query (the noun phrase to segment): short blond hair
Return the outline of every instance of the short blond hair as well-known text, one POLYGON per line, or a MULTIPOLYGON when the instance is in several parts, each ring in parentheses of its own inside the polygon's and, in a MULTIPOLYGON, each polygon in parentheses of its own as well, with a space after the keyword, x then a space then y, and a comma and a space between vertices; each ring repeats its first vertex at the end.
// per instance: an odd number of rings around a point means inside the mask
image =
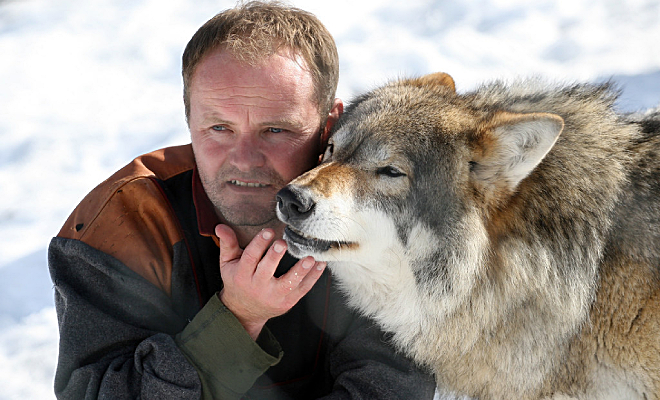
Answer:
POLYGON ((184 90, 184 100, 186 119, 190 117, 190 83, 196 67, 206 54, 222 46, 238 59, 247 63, 255 64, 282 49, 289 50, 304 60, 313 80, 318 108, 323 121, 333 105, 339 77, 339 64, 337 50, 333 37, 321 22, 312 14, 303 10, 276 2, 251 1, 219 13, 204 24, 193 36, 186 46, 182 59, 182 70, 184 90))

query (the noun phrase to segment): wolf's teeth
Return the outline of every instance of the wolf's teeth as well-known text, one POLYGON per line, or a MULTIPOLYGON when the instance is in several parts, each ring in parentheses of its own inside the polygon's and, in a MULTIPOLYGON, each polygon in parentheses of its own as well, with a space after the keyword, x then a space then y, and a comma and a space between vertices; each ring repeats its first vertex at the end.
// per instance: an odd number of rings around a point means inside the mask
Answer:
POLYGON ((258 188, 265 187, 268 185, 257 183, 252 183, 244 182, 236 180, 231 180, 230 182, 234 185, 244 187, 249 187, 258 188))
POLYGON ((309 239, 311 238, 304 233, 289 226, 289 230, 290 229, 295 233, 307 239, 309 239))

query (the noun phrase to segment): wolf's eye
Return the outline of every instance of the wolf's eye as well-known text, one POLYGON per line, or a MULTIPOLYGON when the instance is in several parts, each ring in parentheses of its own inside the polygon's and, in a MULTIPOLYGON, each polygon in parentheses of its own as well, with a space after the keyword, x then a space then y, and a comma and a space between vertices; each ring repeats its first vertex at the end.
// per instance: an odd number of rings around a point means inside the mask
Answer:
POLYGON ((323 156, 322 161, 324 161, 331 157, 333 153, 334 149, 334 144, 332 143, 328 143, 325 152, 323 156))
POLYGON ((402 171, 392 166, 387 166, 385 167, 381 167, 377 169, 376 173, 380 175, 384 175, 390 177, 399 177, 407 175, 402 171))

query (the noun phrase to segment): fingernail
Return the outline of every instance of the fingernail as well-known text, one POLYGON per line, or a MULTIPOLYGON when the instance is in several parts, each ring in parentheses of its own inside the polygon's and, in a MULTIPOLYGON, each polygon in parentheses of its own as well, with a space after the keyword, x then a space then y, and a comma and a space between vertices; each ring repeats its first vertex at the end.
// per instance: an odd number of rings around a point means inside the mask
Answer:
POLYGON ((310 259, 305 259, 307 260, 304 260, 302 265, 304 269, 309 269, 314 265, 314 261, 310 259))
POLYGON ((280 253, 284 250, 285 246, 280 243, 276 243, 275 245, 274 243, 273 249, 276 253, 280 253))
POLYGON ((319 262, 317 265, 317 270, 319 270, 319 271, 324 269, 325 268, 327 264, 324 262, 319 262))
POLYGON ((262 237, 267 240, 269 240, 273 237, 273 233, 271 231, 265 230, 264 230, 262 234, 262 237))

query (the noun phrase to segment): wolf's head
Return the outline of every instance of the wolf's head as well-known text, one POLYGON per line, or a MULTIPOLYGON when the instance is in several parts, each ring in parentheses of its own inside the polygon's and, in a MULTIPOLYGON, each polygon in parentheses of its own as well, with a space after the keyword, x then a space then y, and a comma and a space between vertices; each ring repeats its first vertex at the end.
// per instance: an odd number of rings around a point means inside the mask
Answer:
POLYGON ((310 254, 319 260, 351 263, 349 274, 359 277, 361 270, 384 279, 401 280, 408 270, 416 282, 447 293, 462 286, 468 291, 470 271, 477 269, 486 251, 487 213, 512 195, 522 180, 532 171, 554 144, 563 127, 563 120, 556 115, 539 113, 521 114, 495 110, 477 110, 455 93, 453 80, 447 74, 439 73, 420 78, 392 83, 355 99, 337 125, 320 166, 293 181, 278 193, 278 217, 287 224, 285 235, 291 254, 300 257, 310 254))

